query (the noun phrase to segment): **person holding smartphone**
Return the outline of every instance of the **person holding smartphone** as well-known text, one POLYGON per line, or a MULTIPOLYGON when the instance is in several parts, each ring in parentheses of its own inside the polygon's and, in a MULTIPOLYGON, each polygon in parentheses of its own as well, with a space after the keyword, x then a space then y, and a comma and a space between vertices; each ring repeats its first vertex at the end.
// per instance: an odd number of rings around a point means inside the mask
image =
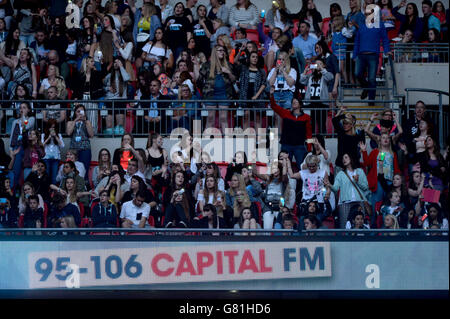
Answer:
MULTIPOLYGON (((94 137, 94 133, 93 128, 91 122, 87 120, 85 106, 79 103, 75 108, 72 120, 67 123, 66 133, 70 138, 70 149, 74 149, 78 151, 78 157, 79 161, 83 163, 86 172, 89 172, 89 170, 91 159, 91 149, 90 138, 94 137)), ((88 173, 85 176, 86 181, 88 181, 88 173)))
POLYGON ((276 65, 269 73, 267 79, 274 92, 273 93, 275 100, 278 103, 285 109, 291 109, 291 105, 295 90, 295 86, 297 77, 297 71, 291 67, 290 60, 289 56, 287 52, 280 52, 276 61, 276 65))
POLYGON ((170 185, 164 193, 163 200, 163 206, 165 210, 164 227, 169 228, 173 227, 188 228, 194 217, 194 204, 191 196, 191 192, 186 188, 188 185, 188 180, 185 171, 178 171, 172 175, 172 176, 170 185))
POLYGON ((122 228, 143 228, 150 227, 146 222, 149 216, 150 212, 150 206, 145 201, 146 194, 142 191, 138 191, 138 192, 133 200, 126 202, 122 205, 122 209, 120 215, 122 228))

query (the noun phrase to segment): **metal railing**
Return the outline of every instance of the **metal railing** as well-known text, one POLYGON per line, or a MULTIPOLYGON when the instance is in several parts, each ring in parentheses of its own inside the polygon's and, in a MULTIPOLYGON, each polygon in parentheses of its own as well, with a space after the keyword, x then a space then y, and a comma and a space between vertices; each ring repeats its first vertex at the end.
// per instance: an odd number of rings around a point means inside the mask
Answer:
MULTIPOLYGON (((353 102, 348 102, 349 98, 345 96, 350 95, 355 98, 360 96, 362 88, 356 76, 356 62, 353 58, 353 47, 354 43, 341 43, 337 45, 337 55, 345 56, 343 69, 339 82, 339 101, 351 103, 353 102)), ((375 100, 364 100, 359 102, 367 103, 371 104, 375 103, 379 103, 379 100, 386 100, 385 92, 393 89, 385 85, 387 84, 386 77, 386 64, 390 57, 384 55, 383 49, 381 50, 379 56, 379 62, 376 78, 376 88, 363 88, 368 91, 376 91, 377 93, 375 100)), ((395 101, 396 104, 399 101, 395 101)))
MULTIPOLYGON (((44 100, 33 100, 33 115, 35 119, 35 128, 44 133, 45 123, 43 117, 43 112, 66 112, 66 120, 60 123, 59 131, 63 136, 67 136, 65 131, 67 122, 73 118, 73 111, 76 105, 81 104, 85 106, 87 118, 91 123, 94 129, 94 136, 101 137, 121 137, 125 132, 131 133, 135 136, 147 137, 150 130, 169 137, 174 128, 184 127, 191 132, 198 128, 202 134, 207 127, 221 128, 220 115, 224 111, 228 123, 224 127, 245 129, 251 127, 270 128, 276 128, 279 124, 276 113, 268 106, 269 100, 236 100, 230 101, 194 100, 162 100, 156 101, 142 100, 138 101, 132 100, 57 100, 62 109, 51 109, 44 107, 48 103, 56 101, 44 100), (208 108, 206 104, 213 103, 231 103, 232 106, 224 108, 208 108), (124 125, 122 130, 116 129, 117 123, 116 118, 119 114, 123 116, 124 125), (160 116, 159 122, 147 121, 146 116, 154 117, 160 116), (142 107, 150 103, 155 103, 161 107, 156 108, 142 107), (247 103, 258 103, 265 106, 246 107, 247 103), (175 107, 186 102, 187 107, 175 107), (179 115, 179 121, 175 122, 174 117, 179 115), (124 104, 133 105, 133 107, 124 107, 124 104), (110 118, 110 122, 108 127, 108 114, 110 118), (210 115, 211 121, 207 122, 210 115)), ((313 134, 333 135, 331 127, 326 128, 326 123, 334 113, 338 110, 338 106, 348 103, 362 103, 360 99, 348 99, 343 102, 332 100, 303 100, 303 110, 313 118, 313 134)), ((0 101, 3 107, 0 111, 0 137, 10 136, 12 123, 17 116, 17 109, 7 107, 24 101, 17 100, 0 101)), ((369 109, 364 107, 352 107, 350 111, 358 117, 368 118, 370 113, 381 109, 398 100, 373 100, 376 106, 369 109)))
MULTIPOLYGON (((449 96, 449 92, 442 91, 433 89, 421 88, 405 88, 406 94, 406 104, 407 114, 408 118, 414 115, 414 106, 411 107, 410 99, 409 96, 410 92, 417 92, 424 93, 437 94, 437 109, 432 109, 429 107, 427 107, 427 111, 431 116, 434 123, 439 123, 439 141, 441 149, 444 149, 446 139, 449 133, 450 110, 448 104, 444 106, 442 98, 443 95, 449 96)), ((416 102, 414 100, 414 105, 416 102)))
POLYGON ((299 231, 295 229, 216 229, 194 228, 96 228, 0 228, 0 236, 43 236, 47 237, 73 235, 93 237, 100 236, 127 236, 135 234, 153 236, 175 236, 182 235, 199 236, 207 234, 220 235, 224 235, 228 236, 233 235, 242 236, 241 233, 258 235, 263 236, 284 235, 295 236, 331 236, 335 237, 342 236, 378 236, 382 235, 391 236, 401 236, 405 237, 416 236, 448 236, 448 229, 316 229, 299 231))
POLYGON ((394 54, 394 62, 397 63, 449 63, 449 47, 448 43, 393 43, 392 46, 394 54))

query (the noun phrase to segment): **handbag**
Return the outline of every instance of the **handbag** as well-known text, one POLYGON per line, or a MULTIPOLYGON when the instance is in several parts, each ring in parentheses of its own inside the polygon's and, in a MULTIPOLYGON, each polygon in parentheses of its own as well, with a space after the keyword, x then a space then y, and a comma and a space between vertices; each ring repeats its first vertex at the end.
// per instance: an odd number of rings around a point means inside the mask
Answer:
POLYGON ((364 210, 367 215, 371 216, 373 212, 372 213, 372 208, 371 204, 367 201, 366 197, 362 194, 357 186, 352 179, 347 173, 344 169, 343 171, 350 181, 357 191, 361 199, 362 199, 363 205, 364 210))

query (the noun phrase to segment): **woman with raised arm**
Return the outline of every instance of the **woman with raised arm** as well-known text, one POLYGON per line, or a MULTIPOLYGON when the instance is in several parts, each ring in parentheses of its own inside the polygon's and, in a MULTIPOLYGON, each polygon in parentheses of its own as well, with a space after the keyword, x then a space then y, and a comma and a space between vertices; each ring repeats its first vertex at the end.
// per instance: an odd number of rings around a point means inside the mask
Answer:
POLYGON ((404 37, 407 30, 411 30, 413 33, 413 38, 415 42, 420 41, 424 26, 422 18, 419 17, 419 12, 417 6, 413 1, 407 4, 406 0, 401 0, 400 4, 392 9, 392 13, 396 19, 400 21, 401 23, 399 31, 398 36, 402 38, 404 37), (405 14, 398 13, 400 9, 406 5, 405 14))
MULTIPOLYGON (((369 156, 365 143, 361 142, 359 144, 363 157, 364 165, 368 170, 367 178, 372 195, 371 199, 372 209, 375 213, 375 208, 376 203, 382 201, 387 193, 388 189, 392 184, 394 174, 400 173, 398 162, 397 155, 392 149, 392 141, 388 134, 382 134, 380 139, 379 148, 373 149, 369 156)), ((375 222, 375 214, 372 214, 372 222, 375 222)))
POLYGON ((296 98, 292 99, 292 106, 291 110, 286 109, 278 105, 275 100, 273 95, 271 95, 270 101, 271 99, 270 107, 282 118, 282 128, 280 141, 281 147, 281 151, 284 151, 289 154, 289 159, 292 161, 294 155, 298 167, 302 163, 308 150, 310 150, 310 144, 307 145, 308 140, 312 138, 312 132, 311 119, 309 115, 303 112, 301 101, 296 98))
MULTIPOLYGON (((358 145, 360 141, 365 141, 365 137, 364 132, 356 129, 356 117, 349 113, 345 113, 347 107, 341 106, 337 114, 332 120, 333 126, 337 135, 337 139, 338 143, 337 148, 338 151, 335 163, 337 170, 342 170, 343 166, 342 159, 344 154, 348 154, 354 161, 355 165, 359 165, 360 155, 358 145)), ((338 173, 336 170, 336 174, 338 173)))
POLYGON ((271 229, 274 227, 274 223, 279 212, 280 207, 284 206, 284 202, 289 201, 289 188, 288 175, 283 172, 283 167, 282 163, 278 161, 274 161, 271 165, 270 174, 260 174, 257 170, 255 165, 253 165, 252 172, 255 176, 268 184, 262 196, 263 200, 263 219, 264 229, 271 229))

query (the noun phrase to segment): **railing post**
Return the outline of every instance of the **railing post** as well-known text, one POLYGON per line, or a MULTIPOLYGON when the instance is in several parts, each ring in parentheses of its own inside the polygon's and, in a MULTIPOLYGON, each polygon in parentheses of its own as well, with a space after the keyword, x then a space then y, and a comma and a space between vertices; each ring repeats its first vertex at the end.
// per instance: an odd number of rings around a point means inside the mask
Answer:
POLYGON ((443 132, 445 132, 444 129, 444 118, 442 102, 442 94, 440 93, 438 93, 439 97, 439 123, 440 131, 443 133, 439 134, 440 149, 444 149, 444 136, 443 132))
POLYGON ((112 124, 113 122, 112 129, 112 136, 114 139, 115 135, 115 130, 114 130, 116 122, 115 124, 115 103, 113 98, 112 100, 112 124))

